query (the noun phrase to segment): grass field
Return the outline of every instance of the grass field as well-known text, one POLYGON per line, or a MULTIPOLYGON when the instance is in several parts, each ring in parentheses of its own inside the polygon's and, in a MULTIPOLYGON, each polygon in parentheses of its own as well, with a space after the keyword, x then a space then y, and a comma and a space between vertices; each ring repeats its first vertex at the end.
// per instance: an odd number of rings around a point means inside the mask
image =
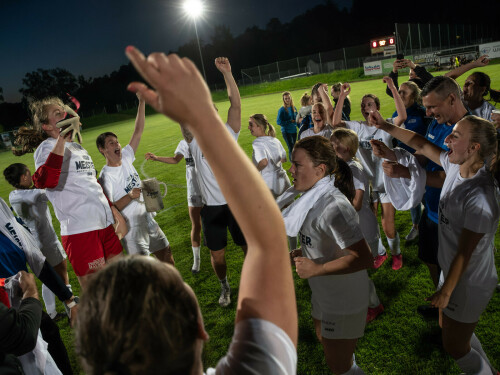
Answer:
MULTIPOLYGON (((370 271, 380 298, 386 310, 377 320, 367 325, 364 337, 359 340, 356 357, 359 365, 367 374, 459 374, 460 370, 442 349, 439 328, 436 322, 423 320, 416 312, 416 307, 424 303, 424 299, 432 294, 432 285, 425 266, 417 259, 417 249, 415 245, 406 245, 403 240, 401 246, 404 258, 403 269, 393 272, 388 261, 377 271, 370 271)), ((227 350, 232 335, 241 266, 243 259, 242 252, 230 241, 227 252, 228 276, 233 292, 233 302, 227 309, 218 306, 219 283, 211 268, 208 248, 202 247, 201 272, 194 277, 191 273, 192 256, 189 236, 190 228, 186 198, 185 169, 184 164, 170 165, 144 161, 143 156, 147 151, 163 156, 171 156, 182 136, 178 126, 160 115, 154 114, 146 117, 146 128, 134 164, 142 177, 154 176, 168 184, 168 194, 164 200, 165 208, 155 217, 170 241, 178 268, 187 283, 192 286, 198 297, 210 338, 205 347, 204 354, 205 367, 216 365, 217 361, 227 350)), ((298 374, 329 374, 321 347, 316 340, 310 314, 310 292, 307 281, 295 277, 299 320, 298 374)), ((82 118, 84 144, 99 171, 103 167, 104 159, 95 148, 95 139, 101 132, 111 131, 117 134, 124 147, 133 132, 135 113, 110 116, 107 124, 93 126, 85 130, 86 120, 82 118)), ((483 314, 476 331, 485 351, 496 367, 500 367, 500 293, 496 291, 487 309, 483 314)), ((280 93, 242 98, 242 129, 238 142, 245 152, 251 157, 251 144, 253 140, 247 129, 248 116, 255 113, 265 113, 273 124, 278 110, 282 104, 280 93)), ((381 98, 383 115, 389 117, 394 110, 394 101, 385 94, 385 85, 379 79, 353 83, 351 97, 353 104, 351 118, 361 120, 359 102, 364 93, 373 93, 381 98)), ((66 321, 61 321, 59 325, 76 373, 81 370, 73 350, 73 333, 66 321)), ((21 162, 34 169, 33 155, 17 157, 5 152, 0 155, 2 170, 11 163, 21 162)), ((411 225, 409 212, 397 212, 396 227, 403 239, 411 225)), ((490 75, 497 88, 500 81, 500 68, 496 65, 481 69, 490 75)), ((2 178, 0 182, 0 196, 7 201, 11 186, 2 178)), ((228 101, 217 102, 220 115, 225 121, 228 107, 228 101)), ((291 91, 297 106, 300 96, 307 88, 291 91)), ((71 270, 72 289, 78 294, 80 288, 71 270)), ((54 216, 53 224, 59 234, 59 225, 54 216)), ((241 199, 259 199, 249 195, 241 199)), ((278 138, 285 144, 278 129, 278 138)), ((500 246, 500 240, 497 235, 496 246, 500 246)), ((497 252, 496 259, 500 266, 500 257, 497 252)), ((463 84, 465 77, 461 77, 458 83, 463 84)), ((96 123, 95 119, 89 119, 88 123, 96 123)))

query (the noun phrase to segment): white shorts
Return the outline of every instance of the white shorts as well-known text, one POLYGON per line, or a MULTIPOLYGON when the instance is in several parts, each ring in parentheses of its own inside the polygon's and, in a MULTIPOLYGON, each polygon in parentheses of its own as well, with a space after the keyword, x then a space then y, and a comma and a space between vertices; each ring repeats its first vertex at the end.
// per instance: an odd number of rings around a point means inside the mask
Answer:
MULTIPOLYGON (((495 290, 495 286, 489 288, 467 285, 464 283, 459 283, 455 288, 450 298, 448 306, 443 311, 444 314, 450 318, 463 323, 474 323, 479 321, 480 316, 487 306, 495 290)), ((444 283, 444 277, 441 271, 440 280, 440 284, 444 283)))
POLYGON ((339 314, 324 312, 320 310, 319 305, 316 301, 313 294, 311 299, 312 309, 311 314, 313 318, 321 322, 321 336, 328 339, 353 339, 363 337, 366 323, 367 311, 367 307, 356 313, 352 314, 339 314))
POLYGON ((203 207, 202 195, 188 195, 187 199, 189 208, 190 207, 203 207))
POLYGON ((387 193, 381 193, 377 191, 372 191, 371 196, 373 202, 387 203, 391 203, 391 202, 387 193))
POLYGON ((137 254, 148 255, 169 246, 169 242, 168 240, 156 221, 151 217, 148 221, 148 225, 143 225, 130 228, 128 233, 121 241, 122 245, 129 255, 137 254))

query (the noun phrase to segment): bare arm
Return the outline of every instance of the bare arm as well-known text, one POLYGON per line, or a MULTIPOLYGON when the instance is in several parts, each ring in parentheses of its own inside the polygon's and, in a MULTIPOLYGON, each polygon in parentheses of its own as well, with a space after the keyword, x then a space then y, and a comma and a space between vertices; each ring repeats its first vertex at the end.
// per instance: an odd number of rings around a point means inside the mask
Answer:
POLYGON ((402 142, 416 150, 420 154, 425 156, 439 165, 441 165, 440 156, 442 149, 432 143, 417 133, 399 127, 391 124, 384 120, 378 111, 376 111, 369 114, 369 123, 374 126, 385 131, 402 142))
POLYGON ((362 207, 363 199, 364 195, 364 191, 360 189, 356 189, 355 192, 355 196, 352 203, 356 211, 360 211, 362 207))
POLYGON ((140 51, 128 46, 126 53, 138 71, 151 85, 156 91, 148 89, 146 85, 136 82, 129 84, 129 91, 141 91, 147 103, 160 112, 181 123, 188 124, 204 155, 211 167, 231 210, 240 226, 248 245, 248 251, 242 268, 237 310, 236 321, 251 318, 259 318, 270 321, 282 328, 296 345, 298 333, 297 312, 295 295, 284 224, 279 210, 268 188, 251 162, 224 127, 212 104, 210 93, 199 72, 191 61, 177 56, 153 53, 146 60, 140 51), (258 204, 240 197, 251 194, 259 197, 258 204), (192 102, 197 103, 197 111, 192 110, 192 102))
POLYGON ((151 153, 146 153, 145 155, 145 159, 154 161, 158 161, 163 163, 172 164, 177 164, 182 160, 184 156, 181 154, 175 154, 175 156, 171 157, 164 157, 156 156, 155 154, 151 153))
POLYGON ((132 200, 139 198, 140 196, 141 189, 139 188, 133 188, 129 193, 125 195, 121 198, 113 203, 116 208, 120 211, 122 211, 126 206, 132 202, 132 200))
POLYGON ((262 171, 268 164, 268 159, 265 158, 258 162, 257 166, 257 170, 260 171, 262 171))
POLYGON ((327 114, 327 118, 329 123, 333 123, 334 110, 332 104, 328 95, 328 88, 327 84, 323 84, 319 89, 318 91, 322 99, 322 102, 325 108, 327 114))
POLYGON ((479 233, 473 232, 467 229, 463 228, 458 243, 458 251, 452 262, 447 276, 442 288, 426 300, 431 301, 431 305, 441 308, 446 308, 449 302, 450 297, 461 277, 467 267, 473 252, 479 242, 484 235, 484 233, 479 233))
POLYGON ((142 134, 144 130, 145 122, 145 101, 138 95, 139 102, 137 114, 136 118, 134 131, 129 144, 132 148, 135 154, 139 145, 142 134))
POLYGON ((333 275, 338 275, 352 273, 373 267, 373 259, 371 252, 365 239, 362 239, 343 250, 349 251, 349 254, 340 258, 321 264, 316 263, 307 258, 301 257, 294 258, 297 273, 302 278, 309 278, 314 276, 333 275))
POLYGON ((476 60, 466 64, 458 67, 453 70, 452 70, 445 74, 445 76, 455 79, 456 79, 468 71, 475 68, 484 66, 488 65, 489 62, 488 55, 483 55, 476 60))
POLYGON ((400 126, 406 121, 407 117, 406 109, 403 102, 393 81, 390 77, 387 76, 383 78, 383 82, 387 84, 387 88, 391 91, 395 103, 396 109, 398 116, 393 119, 395 125, 400 126))
POLYGON ((442 188, 446 177, 446 172, 442 171, 427 171, 426 176, 426 186, 428 186, 436 188, 442 188))
POLYGON ((334 127, 341 126, 345 126, 345 124, 342 120, 342 110, 344 102, 351 91, 351 86, 347 83, 343 83, 345 84, 342 84, 338 102, 337 103, 335 107, 334 113, 332 121, 332 126, 334 127))
POLYGON ((228 112, 227 122, 234 132, 237 133, 241 130, 241 100, 239 90, 231 71, 231 66, 228 59, 225 57, 219 57, 215 59, 215 64, 217 68, 223 75, 226 84, 230 105, 228 112))

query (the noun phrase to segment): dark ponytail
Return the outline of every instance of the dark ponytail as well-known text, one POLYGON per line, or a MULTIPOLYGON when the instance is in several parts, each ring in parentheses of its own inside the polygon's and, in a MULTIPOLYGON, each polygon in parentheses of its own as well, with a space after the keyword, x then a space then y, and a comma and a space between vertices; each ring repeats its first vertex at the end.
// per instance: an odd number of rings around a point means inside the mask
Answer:
POLYGON ((352 171, 348 164, 343 160, 337 157, 336 156, 337 162, 337 167, 334 172, 335 180, 334 184, 347 198, 352 205, 355 195, 355 190, 352 171))
POLYGON ((10 165, 3 171, 4 176, 8 183, 18 189, 22 188, 19 183, 20 183, 21 176, 25 174, 28 170, 28 168, 25 164, 19 163, 15 163, 10 165))

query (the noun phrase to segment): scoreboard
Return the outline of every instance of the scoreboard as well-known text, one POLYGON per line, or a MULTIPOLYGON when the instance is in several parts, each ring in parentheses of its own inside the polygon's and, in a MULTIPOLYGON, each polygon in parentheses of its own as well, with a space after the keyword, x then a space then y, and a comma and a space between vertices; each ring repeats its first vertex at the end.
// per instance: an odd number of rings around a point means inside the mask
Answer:
POLYGON ((389 56, 396 55, 396 40, 395 36, 387 36, 389 37, 384 37, 370 40, 370 44, 371 54, 373 55, 381 53, 385 56, 389 56))

